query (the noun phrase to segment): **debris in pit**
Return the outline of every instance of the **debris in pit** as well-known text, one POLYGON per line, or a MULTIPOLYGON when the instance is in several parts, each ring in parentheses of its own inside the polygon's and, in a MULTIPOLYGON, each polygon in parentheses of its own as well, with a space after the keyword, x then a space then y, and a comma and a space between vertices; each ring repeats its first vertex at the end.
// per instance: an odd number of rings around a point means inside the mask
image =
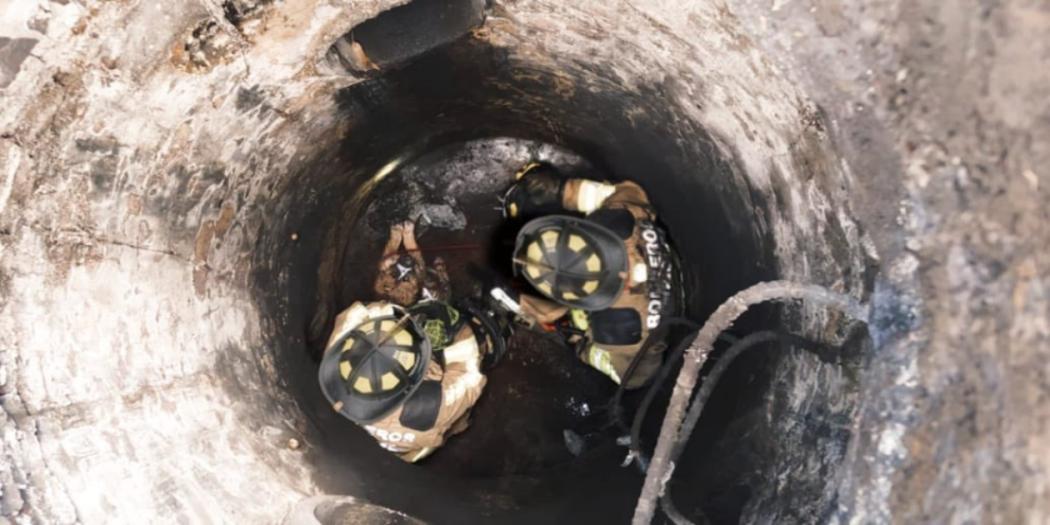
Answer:
POLYGON ((589 416, 592 412, 589 404, 584 400, 577 399, 575 396, 570 396, 565 405, 568 410, 574 415, 578 417, 584 417, 589 416))
POLYGON ((578 457, 584 450, 586 446, 584 438, 575 432, 567 429, 563 431, 563 436, 567 450, 575 457, 578 457))
POLYGON ((453 231, 463 230, 467 224, 467 220, 466 216, 462 211, 455 209, 450 204, 421 204, 412 209, 410 216, 415 218, 422 225, 426 225, 453 231))

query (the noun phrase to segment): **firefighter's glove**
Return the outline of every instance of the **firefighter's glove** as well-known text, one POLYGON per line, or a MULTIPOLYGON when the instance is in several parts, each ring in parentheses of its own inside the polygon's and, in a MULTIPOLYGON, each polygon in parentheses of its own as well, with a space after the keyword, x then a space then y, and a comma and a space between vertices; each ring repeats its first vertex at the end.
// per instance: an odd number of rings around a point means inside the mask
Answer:
POLYGON ((565 180, 550 170, 530 172, 517 182, 508 190, 503 199, 503 212, 505 218, 514 218, 553 214, 562 212, 562 188, 565 180))
POLYGON ((511 289, 497 286, 491 289, 489 293, 489 304, 492 305, 494 310, 506 312, 518 316, 522 314, 519 294, 511 289))

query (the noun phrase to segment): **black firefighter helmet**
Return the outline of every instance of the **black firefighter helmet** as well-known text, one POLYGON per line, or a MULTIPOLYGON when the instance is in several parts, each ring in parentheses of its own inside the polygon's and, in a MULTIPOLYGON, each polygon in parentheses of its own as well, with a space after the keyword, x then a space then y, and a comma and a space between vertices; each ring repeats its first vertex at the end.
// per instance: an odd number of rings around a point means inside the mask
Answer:
POLYGON ((395 307, 395 315, 368 319, 338 339, 326 352, 319 369, 318 376, 323 393, 336 410, 349 419, 360 424, 367 424, 381 419, 406 401, 422 383, 432 354, 431 345, 412 317, 402 310, 395 307))
POLYGON ((585 310, 601 310, 614 303, 624 288, 628 261, 626 248, 623 241, 608 228, 586 219, 563 215, 551 215, 532 220, 523 226, 517 237, 514 255, 514 265, 535 288, 549 298, 562 304, 585 310))

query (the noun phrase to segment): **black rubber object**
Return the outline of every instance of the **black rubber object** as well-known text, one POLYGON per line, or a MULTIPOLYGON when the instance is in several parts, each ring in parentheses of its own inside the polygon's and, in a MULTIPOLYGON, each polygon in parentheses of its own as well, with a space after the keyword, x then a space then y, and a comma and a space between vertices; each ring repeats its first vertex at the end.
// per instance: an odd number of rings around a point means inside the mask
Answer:
POLYGON ((531 170, 520 180, 514 183, 505 194, 503 199, 504 211, 504 216, 510 218, 528 220, 539 216, 566 213, 562 203, 562 195, 565 179, 552 170, 542 170, 536 168, 531 170), (513 204, 514 214, 510 213, 513 204))
POLYGON ((469 318, 469 322, 479 346, 484 352, 482 360, 482 371, 489 371, 498 364, 506 353, 508 348, 507 341, 510 337, 512 324, 508 314, 502 314, 480 307, 472 301, 463 301, 456 305, 462 314, 469 318))
POLYGON ((434 427, 440 410, 442 399, 442 393, 441 382, 436 380, 424 380, 415 393, 407 399, 403 406, 399 421, 405 427, 419 431, 428 431, 434 427))
POLYGON ((628 239, 633 234, 636 223, 635 217, 627 209, 621 208, 602 208, 592 213, 586 217, 592 221, 606 227, 611 231, 624 240, 628 239))
POLYGON ((588 319, 593 341, 598 344, 619 345, 629 345, 638 343, 641 339, 642 331, 642 322, 640 314, 633 308, 610 308, 603 310, 588 312, 588 319))

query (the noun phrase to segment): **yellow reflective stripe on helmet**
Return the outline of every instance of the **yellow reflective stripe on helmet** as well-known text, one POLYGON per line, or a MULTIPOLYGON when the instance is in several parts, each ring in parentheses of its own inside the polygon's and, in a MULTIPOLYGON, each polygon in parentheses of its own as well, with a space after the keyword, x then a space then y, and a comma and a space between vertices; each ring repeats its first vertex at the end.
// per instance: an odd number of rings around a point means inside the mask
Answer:
POLYGON ((580 236, 575 234, 571 234, 569 238, 568 244, 568 248, 574 252, 578 252, 587 246, 586 241, 580 236))
POLYGON ((546 250, 547 251, 552 252, 556 249, 559 236, 559 231, 553 230, 548 230, 541 233, 540 236, 546 250))
POLYGON ((602 266, 600 257, 596 254, 592 254, 585 263, 588 271, 597 273, 601 270, 602 266))
POLYGON ((385 392, 393 389, 400 383, 400 379, 392 372, 388 372, 381 377, 381 390, 385 392))
POLYGON ((588 352, 588 357, 587 361, 591 366, 609 377, 615 382, 619 384, 621 380, 614 368, 611 361, 611 356, 609 352, 597 346, 592 344, 588 352))
POLYGON ((413 338, 411 333, 407 330, 401 327, 392 337, 394 342, 399 345, 410 346, 413 342, 413 338))
POLYGON ((401 351, 400 350, 395 352, 395 358, 400 364, 404 370, 408 371, 412 369, 415 364, 416 360, 416 356, 413 352, 401 351))
POLYGON ((371 383, 367 377, 357 377, 353 386, 354 390, 366 394, 372 393, 373 389, 371 383))
POLYGON ((582 287, 582 289, 586 294, 590 294, 597 290, 599 285, 599 281, 595 280, 591 280, 586 282, 582 287))
POLYGON ((538 262, 542 261, 543 257, 543 251, 538 241, 534 241, 528 246, 527 250, 526 255, 529 262, 538 262))

